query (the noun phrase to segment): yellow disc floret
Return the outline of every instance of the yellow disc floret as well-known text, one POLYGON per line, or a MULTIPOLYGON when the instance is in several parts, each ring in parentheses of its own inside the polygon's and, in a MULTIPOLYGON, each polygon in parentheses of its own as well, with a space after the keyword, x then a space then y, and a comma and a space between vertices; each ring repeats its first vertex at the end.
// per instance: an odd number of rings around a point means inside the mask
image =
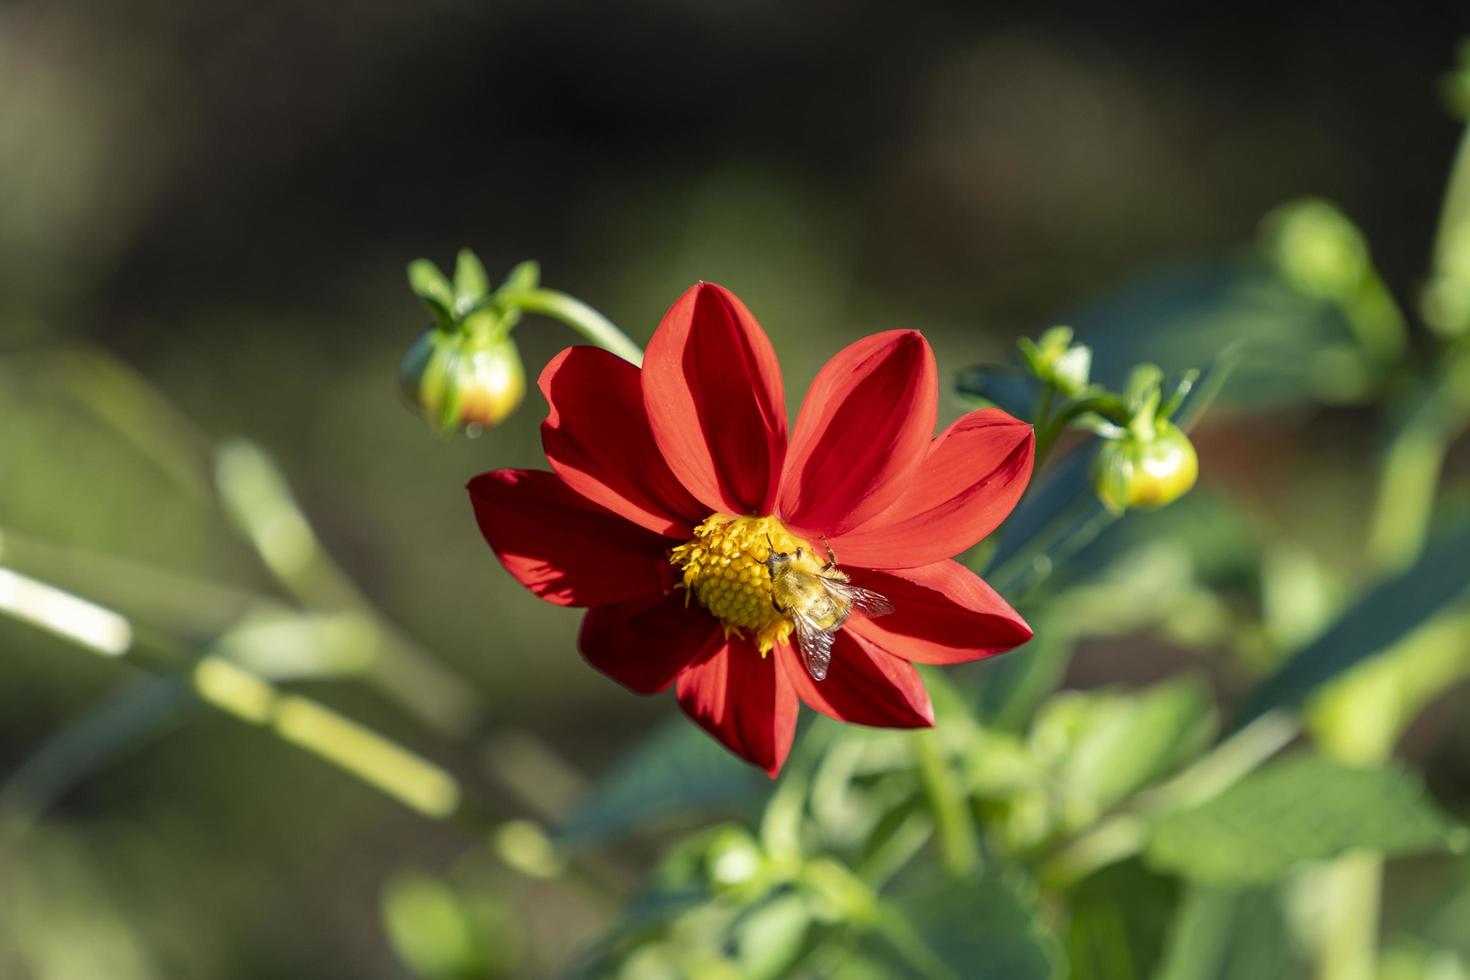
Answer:
POLYGON ((671 550, 671 563, 683 569, 682 588, 723 623, 727 637, 732 633, 743 636, 749 630, 762 656, 776 644, 790 636, 794 626, 788 614, 778 611, 772 603, 772 583, 766 563, 773 545, 777 552, 794 553, 801 548, 810 554, 812 545, 790 533, 776 517, 739 517, 716 513, 694 528, 694 539, 671 550))

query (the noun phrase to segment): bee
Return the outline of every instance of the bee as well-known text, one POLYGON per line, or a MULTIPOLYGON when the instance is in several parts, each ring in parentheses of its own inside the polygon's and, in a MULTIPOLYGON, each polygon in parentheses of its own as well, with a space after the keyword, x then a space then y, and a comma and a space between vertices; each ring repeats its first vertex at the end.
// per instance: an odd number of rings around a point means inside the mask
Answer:
POLYGON ((772 584, 772 604, 777 611, 791 616, 804 665, 814 681, 822 681, 827 675, 835 636, 855 609, 872 618, 894 612, 894 606, 882 595, 850 584, 849 577, 837 568, 836 556, 827 543, 827 562, 823 564, 800 548, 793 554, 778 552, 772 542, 766 563, 772 584))

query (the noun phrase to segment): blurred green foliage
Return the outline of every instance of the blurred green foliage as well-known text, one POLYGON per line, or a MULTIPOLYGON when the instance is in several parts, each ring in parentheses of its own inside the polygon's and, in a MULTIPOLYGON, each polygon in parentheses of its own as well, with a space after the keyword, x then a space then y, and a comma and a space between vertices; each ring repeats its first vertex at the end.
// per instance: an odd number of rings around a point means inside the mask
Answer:
MULTIPOLYGON (((1335 7, 1300 44, 1275 19, 1215 32, 1222 62, 1180 37, 1104 45, 1037 20, 1005 26, 952 10, 864 26, 873 10, 580 12, 515 3, 468 10, 154 6, 115 11, 67 2, 0 9, 0 607, 45 582, 127 618, 123 655, 0 615, 0 977, 749 977, 1444 978, 1470 975, 1466 729, 1467 257, 1470 167, 1462 147, 1438 211, 1435 184, 1454 136, 1428 97, 1450 28, 1424 13, 1416 45, 1353 35, 1335 7), (830 352, 871 326, 921 326, 957 387, 948 416, 981 397, 1031 419, 1044 388, 1007 356, 1017 335, 1068 322, 1092 359, 1051 360, 1054 381, 1122 389, 1136 364, 1205 372, 1179 413, 1200 450, 1202 486, 1160 513, 1114 516, 1087 489, 1092 442, 1067 434, 1008 526, 970 557, 1037 627, 1034 642, 1002 658, 928 675, 941 725, 927 737, 808 723, 780 783, 742 767, 658 701, 633 700, 583 667, 574 652, 575 617, 525 598, 476 539, 460 486, 489 465, 540 465, 536 401, 479 441, 429 439, 390 390, 399 355, 438 316, 399 294, 405 256, 447 255, 470 237, 494 269, 533 253, 642 341, 671 297, 700 276, 736 287, 771 331, 796 392, 830 352)), ((531 374, 574 335, 540 321, 516 334, 531 374)), ((463 261, 442 288, 416 276, 451 314, 490 280, 463 261)), ((1463 65, 1443 89, 1463 114, 1463 65)))

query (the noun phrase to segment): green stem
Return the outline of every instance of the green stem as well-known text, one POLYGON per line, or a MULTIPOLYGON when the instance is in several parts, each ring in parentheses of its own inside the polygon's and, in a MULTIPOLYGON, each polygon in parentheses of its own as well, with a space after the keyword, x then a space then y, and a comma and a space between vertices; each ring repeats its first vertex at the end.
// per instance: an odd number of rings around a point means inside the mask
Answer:
POLYGON ((1470 349, 1462 345, 1447 350, 1440 372, 1393 433, 1382 458, 1378 492, 1371 521, 1368 548, 1370 562, 1377 571, 1388 575, 1412 564, 1426 544, 1443 463, 1450 444, 1462 434, 1470 420, 1470 398, 1464 388, 1470 369, 1470 349))
MULTIPOLYGON (((465 794, 459 780, 444 768, 315 699, 287 691, 260 675, 215 653, 198 656, 182 642, 66 591, 0 566, 0 614, 54 634, 95 655, 129 662, 162 678, 174 678, 202 703, 264 730, 427 817, 463 826, 468 832, 498 840, 508 827, 524 833, 527 821, 502 821, 465 794)), ((8 784, 0 794, 0 831, 10 840, 30 826, 47 797, 28 793, 40 786, 53 800, 64 788, 65 779, 87 771, 89 760, 107 758, 108 747, 83 743, 82 739, 112 736, 117 730, 111 725, 96 725, 65 743, 53 745, 48 758, 22 767, 26 780, 8 784)), ((581 860, 566 860, 557 852, 550 855, 579 884, 604 898, 615 892, 609 875, 581 860)), ((535 872, 508 860, 514 871, 535 872)))
POLYGON ((936 729, 915 731, 913 739, 920 779, 934 816, 942 859, 947 870, 958 878, 975 871, 979 864, 979 850, 974 827, 965 806, 965 798, 946 759, 936 729))
POLYGON ((498 300, 507 306, 557 319, 577 332, 593 343, 637 365, 642 365, 643 350, 611 321, 590 306, 564 293, 547 289, 536 289, 499 296, 498 300))
POLYGON ((371 630, 370 657, 366 678, 435 732, 453 739, 463 738, 480 724, 484 706, 471 684, 394 626, 366 597, 322 545, 280 470, 264 450, 243 439, 222 446, 217 456, 216 486, 227 511, 281 586, 308 608, 359 613, 371 630))
POLYGON ((1377 975, 1379 918, 1383 868, 1382 858, 1373 853, 1356 852, 1337 859, 1324 870, 1320 886, 1320 897, 1324 903, 1322 933, 1318 938, 1317 976, 1322 980, 1372 980, 1377 975))

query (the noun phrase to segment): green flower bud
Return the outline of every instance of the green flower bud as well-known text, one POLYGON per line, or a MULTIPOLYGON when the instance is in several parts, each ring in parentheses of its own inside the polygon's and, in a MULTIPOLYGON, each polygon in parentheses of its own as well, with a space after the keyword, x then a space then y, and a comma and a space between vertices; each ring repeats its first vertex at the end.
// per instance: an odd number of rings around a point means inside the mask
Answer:
POLYGON ((1347 300, 1355 294, 1370 269, 1366 240, 1355 225, 1333 205, 1323 200, 1305 199, 1284 205, 1268 215, 1263 224, 1267 247, 1277 266, 1286 279, 1303 292, 1335 300, 1347 300))
POLYGON ((1130 507, 1147 509, 1163 506, 1181 497, 1193 487, 1198 475, 1198 456, 1188 437, 1172 423, 1165 420, 1155 420, 1151 437, 1146 437, 1131 429, 1120 438, 1105 442, 1095 458, 1092 469, 1092 483, 1101 501, 1112 511, 1120 513, 1130 507))
POLYGON ((475 436, 481 429, 496 426, 517 409, 524 398, 526 383, 524 370, 515 344, 507 335, 494 339, 434 329, 426 332, 405 355, 399 370, 400 383, 407 398, 441 434, 462 431, 475 436))
POLYGON ((1047 330, 1037 342, 1024 337, 1020 342, 1021 350, 1032 372, 1039 380, 1065 395, 1073 397, 1081 394, 1088 386, 1091 362, 1091 349, 1083 345, 1072 343, 1073 333, 1070 327, 1058 326, 1047 330))

